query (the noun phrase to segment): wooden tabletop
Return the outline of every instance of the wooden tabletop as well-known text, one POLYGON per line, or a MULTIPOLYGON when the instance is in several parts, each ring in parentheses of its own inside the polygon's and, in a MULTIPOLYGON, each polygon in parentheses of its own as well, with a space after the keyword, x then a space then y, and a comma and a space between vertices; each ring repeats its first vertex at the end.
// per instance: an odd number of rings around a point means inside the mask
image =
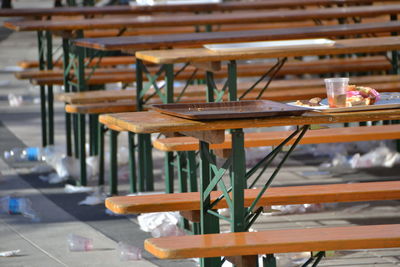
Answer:
POLYGON ((164 50, 159 50, 139 51, 135 54, 137 58, 149 62, 159 64, 166 64, 188 62, 207 62, 229 60, 256 59, 261 58, 272 58, 287 57, 338 54, 349 54, 365 52, 365 53, 396 50, 400 50, 400 37, 382 37, 378 38, 364 38, 354 39, 336 40, 334 45, 297 46, 272 49, 243 50, 239 51, 213 51, 206 48, 196 48, 164 50))
POLYGON ((387 22, 354 24, 345 24, 326 26, 319 26, 273 29, 238 31, 216 32, 191 33, 181 34, 162 34, 150 36, 143 35, 139 36, 91 38, 78 39, 74 41, 75 45, 90 48, 107 51, 116 50, 124 50, 129 53, 133 53, 138 50, 145 50, 158 49, 168 47, 177 47, 181 46, 190 47, 213 43, 247 42, 254 41, 280 40, 289 39, 316 38, 324 37, 325 38, 363 34, 398 32, 400 31, 400 21, 391 21, 387 22))
POLYGON ((199 121, 184 119, 162 114, 154 111, 125 113, 109 114, 101 115, 99 121, 107 125, 114 125, 131 132, 140 133, 180 132, 195 131, 226 130, 224 129, 252 128, 293 125, 324 124, 368 121, 391 120, 396 120, 400 119, 400 109, 389 109, 385 110, 380 110, 325 114, 317 112, 307 112, 300 116, 283 116, 243 119, 199 121))
POLYGON ((18 16, 31 17, 68 16, 85 15, 107 15, 130 14, 143 14, 159 12, 190 12, 213 11, 221 10, 222 11, 239 10, 266 9, 283 8, 304 6, 325 5, 329 5, 336 4, 340 5, 347 4, 369 4, 383 2, 396 2, 399 0, 269 0, 267 1, 257 1, 253 2, 245 1, 214 3, 192 4, 157 5, 147 6, 114 6, 92 7, 70 7, 48 8, 26 8, 0 9, 0 17, 14 17, 18 16))
POLYGON ((131 27, 166 27, 177 26, 200 25, 211 25, 252 23, 271 22, 288 22, 319 19, 331 19, 347 17, 373 17, 383 15, 394 15, 400 13, 400 4, 395 5, 363 6, 358 6, 342 8, 327 8, 288 10, 261 12, 254 11, 250 12, 218 13, 195 15, 194 14, 174 16, 169 15, 161 16, 145 16, 130 18, 110 18, 57 21, 49 20, 17 21, 6 21, 3 26, 18 31, 36 31, 40 30, 57 31, 89 30, 96 29, 128 28, 131 27))

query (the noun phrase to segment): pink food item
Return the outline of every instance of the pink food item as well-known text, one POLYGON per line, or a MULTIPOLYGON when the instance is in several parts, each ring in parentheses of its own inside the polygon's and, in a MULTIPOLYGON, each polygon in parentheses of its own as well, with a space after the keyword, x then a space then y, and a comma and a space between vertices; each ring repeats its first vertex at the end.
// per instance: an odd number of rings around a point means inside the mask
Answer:
POLYGON ((353 85, 349 85, 347 89, 346 96, 346 106, 365 105, 372 105, 377 102, 380 98, 379 93, 374 89, 370 87, 359 86, 353 85))

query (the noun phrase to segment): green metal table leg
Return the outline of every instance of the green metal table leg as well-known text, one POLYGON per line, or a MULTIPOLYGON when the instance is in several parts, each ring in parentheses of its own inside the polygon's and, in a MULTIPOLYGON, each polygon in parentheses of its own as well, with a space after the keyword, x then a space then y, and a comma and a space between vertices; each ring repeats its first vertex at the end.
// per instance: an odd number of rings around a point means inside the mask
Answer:
POLYGON ((99 145, 99 154, 98 156, 99 160, 99 164, 98 185, 104 185, 104 180, 105 166, 104 159, 105 161, 104 154, 104 134, 105 128, 104 130, 104 125, 100 123, 98 123, 98 127, 97 132, 99 145))
MULTIPOLYGON (((63 59, 64 81, 64 92, 70 92, 70 87, 68 74, 69 68, 68 70, 69 62, 69 42, 67 38, 63 38, 62 40, 63 54, 63 59)), ((65 118, 66 140, 66 152, 67 156, 72 156, 72 141, 71 120, 71 114, 65 112, 65 118)))
MULTIPOLYGON (((167 152, 166 151, 164 160, 165 172, 165 187, 166 193, 173 193, 174 191, 174 168, 173 164, 174 158, 173 152, 167 152)), ((174 80, 173 65, 171 64, 167 64, 163 67, 165 67, 165 81, 166 95, 164 99, 163 100, 164 103, 172 103, 174 102, 173 95, 173 84, 174 80)))
MULTIPOLYGON (((399 60, 399 56, 398 51, 392 51, 392 64, 393 68, 392 69, 393 74, 400 74, 399 60)), ((392 21, 397 21, 397 14, 393 14, 389 16, 392 21)), ((392 36, 396 36, 399 34, 396 32, 391 33, 392 36)))
MULTIPOLYGON (((153 168, 151 151, 152 147, 151 142, 151 138, 150 134, 138 134, 138 169, 139 191, 154 191, 153 176, 153 168)), ((142 112, 143 108, 143 99, 140 97, 142 93, 143 89, 143 77, 142 64, 141 60, 136 60, 136 71, 137 91, 137 95, 136 99, 137 103, 137 110, 142 112)))
POLYGON ((129 162, 130 172, 129 176, 130 186, 130 191, 131 193, 135 193, 138 191, 137 188, 137 182, 136 169, 135 146, 135 134, 131 132, 128 133, 129 154, 129 162))
MULTIPOLYGON (((87 185, 86 155, 85 140, 86 140, 85 135, 85 131, 86 123, 84 114, 79 114, 78 127, 79 137, 79 148, 80 172, 80 178, 82 187, 87 185)), ((75 47, 75 51, 78 59, 77 80, 77 88, 78 92, 85 91, 86 89, 85 79, 84 68, 85 49, 81 47, 75 47)), ((78 31, 77 34, 78 37, 83 36, 82 31, 78 31)))
MULTIPOLYGON (((210 177, 210 163, 208 160, 207 155, 209 151, 209 144, 200 140, 199 146, 200 148, 201 167, 200 170, 201 171, 200 188, 201 204, 200 209, 201 223, 201 234, 219 233, 219 222, 218 218, 207 212, 208 208, 210 205, 210 195, 206 196, 203 193, 207 188, 211 180, 210 177)), ((202 267, 214 267, 221 266, 221 259, 218 257, 214 258, 204 258, 200 259, 200 263, 202 267)))
MULTIPOLYGON (((48 142, 47 141, 47 124, 46 99, 45 86, 40 86, 40 90, 41 110, 41 117, 42 139, 42 145, 43 147, 47 146, 48 142)), ((39 69, 40 70, 44 70, 45 68, 44 52, 43 37, 43 33, 42 31, 38 31, 37 33, 38 47, 39 69)))
POLYGON ((237 66, 236 61, 232 60, 230 60, 228 66, 228 81, 229 97, 229 101, 236 101, 237 99, 237 66))
MULTIPOLYGON (((53 91, 53 86, 48 84, 47 88, 48 92, 47 93, 48 111, 47 116, 48 114, 48 144, 50 145, 54 145, 54 103, 53 105, 54 100, 53 91)), ((53 68, 53 61, 52 40, 52 34, 50 31, 46 31, 46 52, 47 70, 52 70, 53 68)))
POLYGON ((118 180, 117 174, 118 176, 117 167, 118 169, 117 162, 117 140, 118 134, 119 132, 112 130, 110 130, 110 195, 114 195, 118 194, 118 188, 117 190, 118 184, 118 180))
POLYGON ((242 129, 231 130, 232 140, 232 169, 231 174, 232 196, 232 200, 231 221, 232 219, 231 230, 233 232, 241 232, 245 231, 245 219, 244 196, 244 189, 247 189, 245 176, 246 172, 245 162, 244 139, 244 134, 242 129))

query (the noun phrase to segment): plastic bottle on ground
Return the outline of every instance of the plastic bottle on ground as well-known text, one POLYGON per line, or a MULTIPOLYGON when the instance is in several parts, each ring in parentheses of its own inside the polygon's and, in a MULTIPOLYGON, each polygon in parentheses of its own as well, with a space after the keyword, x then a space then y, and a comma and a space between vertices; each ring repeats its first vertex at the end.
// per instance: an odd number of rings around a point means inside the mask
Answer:
POLYGON ((30 200, 26 198, 22 197, 7 196, 5 197, 0 198, 0 213, 3 213, 12 215, 17 214, 21 214, 26 217, 30 218, 33 221, 39 221, 39 217, 37 213, 32 209, 32 204, 30 200))
POLYGON ((11 163, 16 162, 37 161, 44 161, 50 158, 54 155, 55 148, 53 146, 49 146, 49 147, 42 148, 38 147, 27 147, 23 148, 17 147, 10 150, 4 152, 4 158, 7 162, 11 163))
POLYGON ((4 158, 8 163, 16 162, 37 161, 41 160, 42 149, 38 147, 28 147, 26 148, 14 148, 8 151, 4 151, 4 158))

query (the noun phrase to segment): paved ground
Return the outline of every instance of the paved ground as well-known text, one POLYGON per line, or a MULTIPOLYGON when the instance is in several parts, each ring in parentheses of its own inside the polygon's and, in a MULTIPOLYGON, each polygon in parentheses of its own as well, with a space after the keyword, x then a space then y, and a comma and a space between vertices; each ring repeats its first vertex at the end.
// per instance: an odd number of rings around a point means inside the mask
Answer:
MULTIPOLYGON (((160 261, 145 252, 143 260, 132 262, 120 261, 117 249, 117 243, 122 241, 139 247, 143 247, 143 240, 151 235, 140 230, 135 217, 115 216, 106 215, 104 204, 92 206, 81 206, 77 204, 88 195, 84 193, 67 194, 64 190, 64 184, 52 185, 39 179, 39 174, 32 171, 36 163, 8 165, 0 158, 0 198, 13 194, 27 198, 32 202, 33 209, 39 214, 40 222, 33 222, 27 218, 17 215, 0 214, 0 251, 20 249, 19 257, 0 257, 0 266, 163 266, 195 266, 194 261, 160 261), (94 250, 89 252, 68 252, 66 240, 69 233, 79 234, 92 238, 94 242, 94 250)), ((13 147, 32 146, 40 146, 40 121, 39 106, 35 102, 38 95, 37 88, 31 87, 27 81, 19 81, 15 79, 10 68, 14 66, 19 59, 36 59, 36 36, 32 33, 12 33, 0 27, 0 153, 13 147), (9 94, 23 96, 24 104, 18 107, 10 107, 8 101, 9 94)), ((324 206, 324 209, 303 214, 299 213, 283 215, 263 214, 253 228, 256 230, 282 228, 319 226, 377 224, 382 223, 400 223, 400 201, 382 201, 371 203, 358 203, 324 206)), ((335 174, 328 172, 320 172, 317 167, 323 161, 321 157, 299 156, 291 158, 273 185, 287 185, 369 181, 378 180, 395 180, 399 178, 399 166, 390 169, 384 168, 371 168, 346 174, 335 174)), ((320 266, 400 266, 400 250, 394 249, 371 250, 336 252, 334 256, 323 260, 320 266)), ((62 145, 64 141, 62 104, 56 104, 56 143, 62 145)), ((156 177, 156 190, 163 191, 162 168, 162 154, 157 154, 155 167, 156 177)), ((14 7, 31 6, 51 6, 52 1, 38 0, 20 0, 14 3, 14 7)), ((299 254, 280 255, 280 266, 295 266, 295 259, 304 257, 299 254)), ((120 190, 122 194, 128 191, 126 176, 122 170, 120 190)), ((248 152, 253 161, 263 151, 253 150, 248 152)), ((122 147, 126 138, 120 137, 122 147)), ((95 186, 96 180, 90 180, 91 185, 95 186)))

